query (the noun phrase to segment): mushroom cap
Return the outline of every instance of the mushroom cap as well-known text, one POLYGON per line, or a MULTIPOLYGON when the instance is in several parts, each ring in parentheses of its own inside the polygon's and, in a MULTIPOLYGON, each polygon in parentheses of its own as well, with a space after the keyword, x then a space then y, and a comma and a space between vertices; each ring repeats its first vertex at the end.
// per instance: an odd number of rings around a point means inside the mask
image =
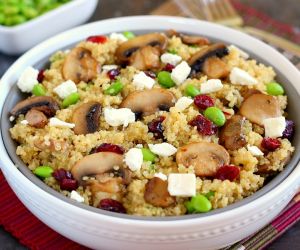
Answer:
POLYGON ((26 114, 25 118, 28 122, 29 125, 33 127, 39 128, 43 128, 48 122, 48 120, 46 116, 43 112, 39 111, 40 110, 30 109, 26 114))
POLYGON ((34 96, 21 101, 14 106, 10 113, 14 116, 18 116, 21 114, 26 114, 29 110, 33 109, 38 110, 42 112, 47 116, 49 117, 54 116, 57 110, 59 110, 59 105, 54 99, 54 98, 47 96, 34 96))
POLYGON ((74 178, 79 182, 81 182, 83 176, 95 175, 99 175, 112 170, 114 166, 122 166, 123 164, 123 157, 122 155, 111 152, 100 152, 94 154, 88 155, 83 158, 80 160, 72 167, 71 172, 74 178))
POLYGON ((245 99, 240 108, 240 114, 245 117, 252 122, 257 124, 263 126, 263 120, 269 118, 277 117, 281 116, 280 104, 279 103, 275 97, 268 95, 260 93, 256 94, 254 94, 250 95, 247 99, 245 99))
POLYGON ((225 148, 220 145, 214 143, 206 142, 199 142, 197 143, 191 143, 184 146, 178 149, 176 156, 176 160, 177 164, 181 164, 187 167, 193 165, 195 169, 195 175, 203 177, 214 177, 219 167, 223 165, 228 165, 230 161, 230 157, 228 153, 225 148))
POLYGON ((230 71, 229 70, 225 62, 223 61, 219 58, 215 56, 214 57, 210 57, 205 60, 202 70, 204 74, 208 76, 208 78, 213 79, 217 79, 224 78, 228 76, 230 71))
POLYGON ((62 71, 63 76, 65 80, 71 80, 76 84, 80 82, 81 81, 87 82, 95 78, 96 77, 99 70, 98 63, 92 56, 92 53, 88 50, 84 48, 80 47, 75 47, 67 55, 63 64, 62 71))
POLYGON ((72 122, 75 124, 74 131, 75 135, 93 133, 97 131, 99 127, 99 121, 101 113, 101 107, 100 103, 94 101, 90 101, 90 102, 85 103, 76 108, 73 112, 72 118, 72 122))
POLYGON ((153 46, 151 47, 158 46, 162 52, 165 49, 167 45, 167 39, 165 35, 160 33, 148 33, 150 34, 141 35, 122 43, 117 49, 115 55, 118 61, 118 62, 123 63, 128 62, 132 54, 139 49, 148 45, 153 46))
POLYGON ((132 112, 137 113, 141 113, 145 116, 150 115, 156 112, 160 109, 168 109, 173 106, 175 105, 175 103, 176 99, 173 93, 167 90, 158 88, 148 90, 138 91, 133 92, 126 97, 122 102, 120 106, 122 108, 128 108, 132 110, 132 112))

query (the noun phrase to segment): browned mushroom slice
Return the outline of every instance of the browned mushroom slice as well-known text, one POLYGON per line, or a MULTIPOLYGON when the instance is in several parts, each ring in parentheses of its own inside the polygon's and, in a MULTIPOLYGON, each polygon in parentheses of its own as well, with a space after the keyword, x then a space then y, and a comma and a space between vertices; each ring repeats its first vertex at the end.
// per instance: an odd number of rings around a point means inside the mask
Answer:
POLYGON ((200 45, 198 46, 208 45, 210 42, 207 38, 199 36, 185 35, 178 32, 172 29, 170 31, 169 29, 166 33, 168 37, 177 36, 181 38, 183 43, 191 45, 200 45))
POLYGON ((157 177, 155 177, 148 181, 148 182, 145 187, 144 197, 145 201, 155 206, 166 208, 174 204, 175 202, 175 198, 170 195, 168 191, 168 182, 161 179, 157 177))
POLYGON ((269 95, 263 94, 254 94, 250 96, 242 103, 242 104, 240 108, 240 114, 245 117, 252 122, 257 124, 263 126, 263 120, 269 118, 281 116, 280 106, 279 103, 275 97, 269 95))
POLYGON ((94 180, 95 181, 90 181, 89 184, 91 191, 94 194, 98 192, 104 192, 113 194, 118 193, 122 191, 121 189, 122 179, 120 178, 109 178, 105 181, 101 182, 94 180))
POLYGON ((249 89, 248 87, 244 87, 246 88, 243 88, 240 92, 243 98, 246 99, 252 95, 254 94, 258 94, 262 93, 262 92, 256 89, 249 89))
POLYGON ((99 69, 97 61, 93 58, 91 52, 85 48, 77 47, 71 50, 71 51, 66 57, 63 65, 62 72, 64 79, 75 81, 73 82, 78 83, 81 81, 87 82, 95 78, 97 75, 99 69))
POLYGON ((124 63, 128 62, 132 54, 138 50, 139 49, 148 45, 154 47, 159 47, 161 51, 165 50, 165 49, 167 45, 167 39, 165 35, 164 34, 156 33, 151 33, 149 34, 141 35, 122 43, 117 49, 115 54, 117 59, 119 63, 124 63))
POLYGON ((245 137, 245 136, 242 131, 245 120, 245 118, 239 115, 234 115, 228 120, 227 120, 220 133, 220 144, 224 145, 224 147, 228 150, 236 150, 240 148, 245 146, 247 143, 245 137))
POLYGON ((38 110, 42 112, 47 116, 49 117, 54 116, 57 110, 59 110, 59 106, 57 102, 51 97, 47 96, 37 96, 35 97, 31 97, 17 103, 11 111, 11 115, 16 116, 20 116, 18 115, 23 114, 25 115, 29 110, 33 109, 38 110))
POLYGON ((140 70, 144 70, 151 69, 159 68, 160 64, 160 52, 158 48, 156 47, 148 46, 146 46, 142 48, 133 53, 131 57, 130 58, 129 64, 134 67, 140 70))
POLYGON ((141 114, 145 116, 150 115, 156 112, 160 109, 166 110, 175 105, 175 97, 172 92, 169 91, 164 89, 160 89, 156 88, 158 89, 153 89, 141 91, 137 91, 133 92, 126 97, 123 101, 120 106, 122 108, 128 108, 132 110, 132 112, 141 114))
POLYGON ((47 124, 48 120, 46 116, 43 112, 34 109, 30 109, 26 114, 25 118, 28 122, 29 125, 33 127, 39 128, 43 128, 47 124))
POLYGON ((214 56, 206 59, 203 65, 203 69, 202 70, 204 74, 208 76, 208 78, 216 79, 223 78, 227 77, 229 74, 229 70, 225 62, 224 62, 219 58, 214 56))
POLYGON ((202 177, 211 177, 215 175, 219 167, 229 164, 230 160, 230 157, 228 153, 225 148, 219 145, 214 143, 204 142, 200 142, 196 143, 191 143, 182 147, 178 149, 176 156, 176 160, 177 164, 181 164, 187 167, 193 165, 195 169, 195 175, 202 177))
POLYGON ((188 60, 188 64, 190 65, 192 69, 192 73, 197 73, 203 70, 204 64, 204 63, 208 58, 213 57, 221 58, 229 53, 227 48, 224 44, 220 43, 216 43, 216 44, 211 45, 204 48, 196 53, 188 60))
POLYGON ((102 152, 93 154, 86 156, 80 160, 72 167, 71 172, 74 178, 79 182, 81 182, 83 176, 98 175, 105 173, 109 171, 112 171, 114 166, 122 166, 123 164, 123 156, 115 153, 109 152, 102 152))
POLYGON ((72 118, 72 121, 75 125, 74 129, 74 133, 78 135, 80 134, 84 134, 93 133, 97 131, 99 127, 99 120, 101 112, 101 105, 97 102, 92 101, 83 104, 74 110, 72 118))

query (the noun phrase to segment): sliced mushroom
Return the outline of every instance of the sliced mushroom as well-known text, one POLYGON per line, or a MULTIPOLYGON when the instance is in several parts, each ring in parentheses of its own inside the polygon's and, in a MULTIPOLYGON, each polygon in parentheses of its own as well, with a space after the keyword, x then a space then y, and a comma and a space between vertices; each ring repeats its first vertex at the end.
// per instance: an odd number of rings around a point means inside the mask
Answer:
POLYGON ((177 36, 181 38, 183 43, 190 45, 197 45, 199 46, 208 45, 210 42, 207 38, 199 36, 195 36, 187 35, 182 34, 172 29, 166 32, 167 36, 171 37, 173 36, 177 36))
POLYGON ((103 182, 95 181, 90 181, 89 184, 91 191, 94 194, 98 192, 104 192, 113 194, 118 193, 122 191, 121 189, 122 179, 120 178, 110 178, 103 182))
POLYGON ((157 89, 153 89, 141 91, 137 91, 133 92, 126 97, 123 101, 120 106, 122 108, 127 108, 131 109, 134 113, 138 113, 145 116, 150 115, 156 112, 160 109, 166 110, 175 105, 175 97, 172 92, 169 91, 164 89, 160 89, 156 88, 157 89))
POLYGON ((153 69, 159 68, 160 64, 160 52, 158 48, 150 46, 146 46, 142 48, 133 53, 131 57, 130 56, 129 64, 134 67, 140 70, 144 70, 153 69))
POLYGON ((245 118, 239 115, 234 115, 228 120, 227 120, 220 133, 220 144, 224 146, 227 150, 236 150, 240 148, 245 146, 247 144, 245 136, 242 131, 245 120, 245 118))
POLYGON ((49 117, 54 116, 57 110, 59 110, 59 106, 57 102, 51 97, 47 96, 37 96, 29 98, 28 98, 16 104, 10 113, 14 116, 20 116, 18 115, 23 114, 25 115, 29 110, 33 109, 38 110, 42 112, 47 116, 49 117))
POLYGON ((221 58, 229 53, 227 48, 224 44, 220 43, 216 43, 216 44, 211 45, 204 48, 196 53, 188 60, 188 64, 191 66, 192 70, 192 74, 198 73, 198 72, 202 71, 204 66, 204 61, 205 63, 206 59, 213 57, 221 58))
POLYGON ((246 99, 252 95, 255 94, 259 94, 262 92, 256 89, 250 89, 247 87, 245 88, 243 88, 240 92, 243 98, 246 99))
POLYGON ((29 125, 33 127, 39 128, 43 128, 48 122, 48 120, 46 116, 43 112, 33 109, 30 109, 26 114, 25 118, 28 122, 29 125))
POLYGON ((148 45, 153 47, 157 47, 161 50, 159 51, 164 51, 167 45, 167 39, 165 35, 164 34, 156 33, 151 33, 149 34, 141 35, 122 43, 117 49, 115 54, 117 59, 119 63, 127 63, 130 59, 131 55, 139 49, 148 45))
POLYGON ((176 160, 177 164, 181 164, 187 167, 193 165, 195 169, 195 175, 202 177, 211 177, 215 175, 219 167, 229 164, 230 160, 230 157, 228 153, 225 148, 217 144, 208 142, 199 142, 197 143, 191 143, 182 147, 178 149, 176 156, 176 160))
POLYGON ((74 110, 72 118, 72 122, 75 124, 74 131, 75 135, 93 133, 97 131, 99 127, 99 122, 101 111, 101 105, 97 102, 91 101, 86 103, 85 103, 80 106, 74 110))
POLYGON ((166 208, 174 204, 175 202, 175 197, 173 197, 169 194, 168 189, 168 182, 161 179, 157 177, 155 177, 148 181, 148 182, 145 187, 144 197, 145 201, 155 206, 166 208))
POLYGON ((252 94, 254 95, 250 95, 247 99, 245 99, 240 108, 240 114, 245 117, 252 122, 257 124, 261 126, 263 126, 263 120, 269 118, 281 116, 280 106, 279 103, 275 97, 269 95, 263 94, 252 94))
POLYGON ((66 57, 63 65, 62 72, 64 79, 68 80, 72 80, 73 82, 78 83, 81 81, 87 82, 95 78, 97 75, 99 69, 97 61, 93 58, 91 52, 88 50, 84 48, 78 47, 76 47, 70 51, 66 57))
POLYGON ((112 171, 114 166, 122 166, 123 164, 123 157, 122 155, 110 152, 102 152, 93 154, 86 156, 80 160, 72 167, 71 172, 74 178, 79 182, 81 182, 83 176, 98 175, 105 173, 109 171, 112 171))
POLYGON ((202 70, 204 74, 208 76, 208 78, 215 79, 224 78, 228 76, 229 74, 229 70, 225 62, 223 62, 220 58, 213 56, 215 57, 210 57, 206 59, 203 65, 203 69, 202 70))

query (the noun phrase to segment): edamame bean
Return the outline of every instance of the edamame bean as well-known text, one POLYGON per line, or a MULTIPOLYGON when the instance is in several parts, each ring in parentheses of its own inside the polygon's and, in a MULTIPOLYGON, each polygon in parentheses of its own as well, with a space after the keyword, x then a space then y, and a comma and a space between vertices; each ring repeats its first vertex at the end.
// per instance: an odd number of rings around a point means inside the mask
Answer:
POLYGON ((218 108, 216 107, 208 107, 204 112, 204 116, 214 123, 217 126, 223 126, 225 124, 226 120, 224 113, 218 108))
POLYGON ((185 95, 190 96, 193 98, 198 95, 200 94, 200 90, 196 87, 193 85, 190 84, 186 86, 185 91, 185 95))
POLYGON ((195 212, 195 210, 191 202, 190 201, 186 201, 184 204, 186 208, 188 213, 191 214, 195 212))
POLYGON ((211 210, 212 209, 212 205, 210 201, 203 195, 201 194, 199 194, 191 198, 191 205, 197 213, 200 212, 200 213, 205 212, 207 212, 211 210))
POLYGON ((44 96, 46 94, 46 90, 44 86, 41 84, 38 84, 34 85, 34 86, 32 90, 33 95, 38 96, 44 96))
POLYGON ((267 91, 268 94, 271 95, 275 96, 282 95, 284 94, 284 90, 283 88, 279 83, 275 82, 271 82, 266 85, 267 91))
POLYGON ((135 34, 133 32, 129 31, 124 31, 123 34, 127 39, 131 39, 135 37, 135 34))
POLYGON ((170 49, 169 48, 168 53, 174 54, 178 54, 176 50, 174 49, 170 49))
POLYGON ((174 86, 175 86, 175 84, 171 77, 171 73, 167 71, 160 71, 157 76, 158 82, 162 87, 166 88, 170 88, 174 86))
POLYGON ((211 196, 212 198, 215 194, 215 192, 214 191, 210 191, 207 193, 203 195, 208 199, 210 199, 211 196))
POLYGON ((49 166, 41 166, 37 167, 36 169, 34 169, 33 173, 37 176, 42 178, 46 178, 51 176, 53 172, 53 169, 49 166))
POLYGON ((112 85, 103 92, 107 95, 111 95, 114 96, 121 92, 124 86, 123 85, 118 79, 117 81, 116 81, 112 84, 110 84, 112 85))
POLYGON ((156 158, 156 155, 153 153, 147 148, 142 148, 143 160, 146 161, 154 162, 156 158))
POLYGON ((80 97, 80 95, 76 92, 77 93, 73 93, 68 96, 64 99, 62 104, 63 108, 65 108, 71 105, 75 104, 79 101, 80 97))

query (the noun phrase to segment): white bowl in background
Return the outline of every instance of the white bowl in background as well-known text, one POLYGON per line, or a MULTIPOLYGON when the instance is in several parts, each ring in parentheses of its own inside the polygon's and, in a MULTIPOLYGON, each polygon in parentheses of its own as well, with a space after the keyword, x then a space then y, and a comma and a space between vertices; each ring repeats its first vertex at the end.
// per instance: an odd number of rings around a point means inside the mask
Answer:
POLYGON ((97 6, 98 0, 74 0, 31 20, 19 25, 11 27, 1 26, 0 24, 0 51, 5 52, 3 53, 14 55, 23 53, 37 44, 50 37, 68 29, 83 23, 89 19, 97 6))
MULTIPOLYGON (((146 249, 169 250, 184 249, 215 249, 227 246, 248 236, 261 228, 271 221, 290 201, 300 186, 300 165, 296 166, 288 176, 266 193, 254 199, 245 199, 237 205, 230 206, 221 212, 198 215, 166 218, 148 218, 117 214, 90 207, 76 202, 62 196, 45 185, 41 185, 29 178, 19 171, 7 152, 4 142, 3 136, 6 132, 1 130, 0 145, 0 165, 8 182, 18 197, 33 214, 50 227, 67 238, 94 249, 108 250, 119 249, 125 250, 146 249)), ((285 76, 287 82, 285 86, 288 94, 292 94, 290 101, 296 103, 300 92, 300 86, 297 82, 300 78, 300 73, 286 58, 269 46, 258 40, 238 31, 212 23, 190 19, 174 17, 148 16, 137 16, 105 20, 85 25, 63 33, 42 43, 28 52, 16 61, 4 75, 0 85, 0 103, 1 121, 8 118, 7 112, 3 113, 3 106, 11 89, 24 69, 30 65, 37 65, 56 51, 67 47, 93 34, 106 34, 128 30, 135 32, 173 29, 183 32, 197 34, 237 45, 248 52, 254 57, 262 58, 264 63, 273 66, 278 74, 285 76)), ((299 156, 300 142, 297 142, 295 156, 299 156)), ((300 124, 297 120, 296 125, 299 129, 300 124)))

